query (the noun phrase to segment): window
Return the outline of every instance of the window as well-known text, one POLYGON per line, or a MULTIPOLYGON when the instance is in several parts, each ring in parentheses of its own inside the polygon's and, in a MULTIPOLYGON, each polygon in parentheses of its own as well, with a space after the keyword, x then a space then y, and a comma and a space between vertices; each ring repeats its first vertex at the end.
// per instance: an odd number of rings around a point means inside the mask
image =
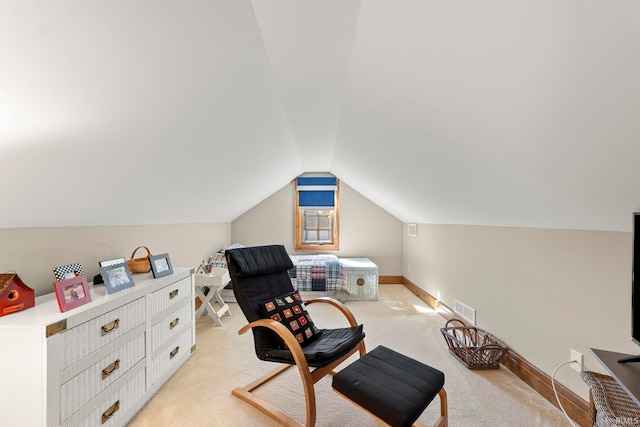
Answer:
POLYGON ((296 250, 339 250, 338 205, 338 180, 334 177, 298 177, 296 181, 296 193, 295 220, 296 250))

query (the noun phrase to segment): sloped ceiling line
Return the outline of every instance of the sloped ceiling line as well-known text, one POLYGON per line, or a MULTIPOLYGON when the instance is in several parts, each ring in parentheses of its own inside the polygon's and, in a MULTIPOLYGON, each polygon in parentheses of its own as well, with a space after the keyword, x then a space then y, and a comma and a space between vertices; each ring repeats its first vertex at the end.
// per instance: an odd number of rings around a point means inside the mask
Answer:
POLYGON ((303 2, 291 0, 253 0, 253 5, 263 40, 277 80, 283 104, 305 171, 329 171, 334 150, 340 108, 342 101, 356 28, 360 4, 360 0, 334 0, 319 2, 303 2))

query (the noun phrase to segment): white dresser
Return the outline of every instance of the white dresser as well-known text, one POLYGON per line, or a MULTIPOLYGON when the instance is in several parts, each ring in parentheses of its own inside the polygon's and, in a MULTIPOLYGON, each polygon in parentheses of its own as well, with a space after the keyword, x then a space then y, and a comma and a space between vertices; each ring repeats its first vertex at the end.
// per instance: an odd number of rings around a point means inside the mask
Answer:
POLYGON ((3 372, 0 388, 0 425, 13 426, 124 426, 178 369, 188 359, 195 347, 194 290, 192 270, 188 268, 175 268, 173 274, 156 279, 152 278, 151 273, 134 275, 135 286, 110 295, 106 294, 104 286, 90 286, 92 302, 60 314, 54 293, 36 298, 36 307, 0 318, 0 366, 3 372))

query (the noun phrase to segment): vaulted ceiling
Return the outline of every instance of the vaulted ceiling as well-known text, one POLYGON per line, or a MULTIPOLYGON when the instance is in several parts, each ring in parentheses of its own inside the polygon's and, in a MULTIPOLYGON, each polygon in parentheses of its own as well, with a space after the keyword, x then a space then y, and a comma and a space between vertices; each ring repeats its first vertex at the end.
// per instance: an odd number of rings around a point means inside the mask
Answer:
POLYGON ((305 172, 330 172, 404 222, 471 224, 630 231, 631 213, 640 209, 640 2, 636 0, 447 1, 411 0, 188 0, 148 0, 81 2, 69 0, 0 1, 0 193, 3 207, 0 228, 231 221, 305 172))

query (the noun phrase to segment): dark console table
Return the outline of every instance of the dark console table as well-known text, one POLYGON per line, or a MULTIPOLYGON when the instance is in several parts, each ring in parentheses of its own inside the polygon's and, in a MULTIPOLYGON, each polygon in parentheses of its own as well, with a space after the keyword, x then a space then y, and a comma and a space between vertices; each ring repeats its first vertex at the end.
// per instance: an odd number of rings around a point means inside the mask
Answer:
POLYGON ((636 404, 640 406, 640 362, 636 362, 622 363, 618 362, 619 359, 633 356, 628 354, 614 352, 591 348, 592 352, 610 374, 636 404))

